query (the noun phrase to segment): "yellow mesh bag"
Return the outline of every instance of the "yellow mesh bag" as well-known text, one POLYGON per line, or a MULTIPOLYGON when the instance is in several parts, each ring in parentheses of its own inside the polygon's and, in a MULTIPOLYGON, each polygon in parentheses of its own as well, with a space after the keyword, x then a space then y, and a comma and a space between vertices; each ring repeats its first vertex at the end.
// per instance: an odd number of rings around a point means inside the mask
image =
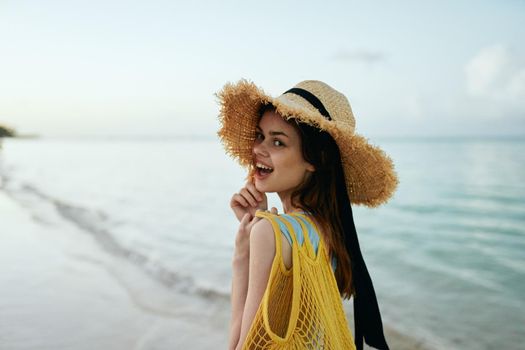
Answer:
MULTIPOLYGON (((271 269, 268 284, 243 346, 242 350, 273 349, 324 349, 329 350, 356 349, 353 337, 350 331, 333 271, 329 262, 329 256, 320 234, 317 255, 308 237, 308 228, 299 220, 305 243, 300 245, 290 222, 282 216, 266 212, 258 211, 255 216, 267 219, 271 222, 275 234, 276 254, 271 269), (292 238, 292 267, 288 270, 283 263, 280 226, 277 220, 281 220, 286 226, 292 238)), ((294 213, 303 217, 319 232, 312 220, 304 214, 294 213)))

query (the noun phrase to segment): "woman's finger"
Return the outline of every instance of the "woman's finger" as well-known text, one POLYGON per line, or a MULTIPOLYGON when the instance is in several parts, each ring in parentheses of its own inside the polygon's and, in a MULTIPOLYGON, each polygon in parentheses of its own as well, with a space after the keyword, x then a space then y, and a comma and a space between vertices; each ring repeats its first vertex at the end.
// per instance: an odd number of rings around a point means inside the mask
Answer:
POLYGON ((240 221, 238 232, 235 241, 235 246, 236 251, 242 252, 249 248, 248 247, 247 245, 249 241, 249 234, 251 230, 249 228, 249 223, 251 219, 251 214, 247 213, 242 216, 242 217, 240 221))
POLYGON ((265 198, 263 198, 263 194, 259 191, 258 191, 253 183, 248 181, 246 184, 246 187, 252 195, 257 201, 261 201, 265 198))
POLYGON ((251 206, 256 207, 258 204, 257 200, 255 198, 250 192, 247 188, 243 188, 242 190, 241 188, 240 194, 249 202, 251 206))
POLYGON ((251 217, 251 214, 250 213, 246 213, 246 215, 245 213, 241 221, 242 223, 246 223, 250 221, 251 217))
POLYGON ((273 207, 271 209, 271 213, 276 214, 278 214, 278 212, 277 208, 273 207))
POLYGON ((242 227, 246 227, 249 223, 251 219, 251 214, 249 213, 245 213, 240 222, 240 226, 242 227))
POLYGON ((250 206, 250 203, 241 195, 237 193, 238 194, 234 194, 234 195, 232 198, 232 207, 234 206, 233 203, 237 202, 238 203, 244 207, 246 207, 250 206))

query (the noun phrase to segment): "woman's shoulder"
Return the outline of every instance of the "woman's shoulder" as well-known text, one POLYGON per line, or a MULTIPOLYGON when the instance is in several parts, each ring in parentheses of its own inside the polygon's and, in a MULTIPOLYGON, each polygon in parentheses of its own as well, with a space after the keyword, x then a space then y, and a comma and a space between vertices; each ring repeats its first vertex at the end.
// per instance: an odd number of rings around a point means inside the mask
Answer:
POLYGON ((262 240, 267 242, 274 241, 274 230, 270 221, 268 220, 260 220, 254 224, 250 232, 250 244, 254 239, 258 240, 262 240))
POLYGON ((272 234, 275 236, 283 234, 290 243, 293 239, 289 236, 295 231, 298 224, 292 216, 288 214, 278 214, 267 211, 257 211, 256 216, 267 220, 259 220, 254 226, 259 224, 260 230, 264 230, 267 231, 266 235, 271 236, 272 234))

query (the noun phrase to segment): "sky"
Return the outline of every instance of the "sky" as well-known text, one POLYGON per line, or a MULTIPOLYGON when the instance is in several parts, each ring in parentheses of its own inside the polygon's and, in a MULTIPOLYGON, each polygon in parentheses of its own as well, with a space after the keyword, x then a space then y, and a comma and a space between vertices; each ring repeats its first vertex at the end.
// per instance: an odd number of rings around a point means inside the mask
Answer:
POLYGON ((158 136, 193 135, 214 137, 218 127, 218 103, 214 94, 227 82, 248 79, 273 96, 277 96, 305 79, 322 80, 346 95, 350 102, 356 119, 356 132, 368 137, 525 135, 525 1, 308 1, 162 1, 72 0, 58 1, 0 0, 0 123, 14 128, 20 133, 48 136, 158 136))

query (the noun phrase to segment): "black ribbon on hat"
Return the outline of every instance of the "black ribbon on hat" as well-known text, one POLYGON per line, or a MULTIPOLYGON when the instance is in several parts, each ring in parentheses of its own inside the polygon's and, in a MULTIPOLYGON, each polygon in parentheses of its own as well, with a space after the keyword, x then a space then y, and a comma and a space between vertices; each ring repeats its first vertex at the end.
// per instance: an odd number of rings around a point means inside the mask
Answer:
POLYGON ((363 338, 369 346, 382 350, 390 350, 384 336, 380 312, 373 284, 361 252, 353 218, 353 215, 344 180, 341 175, 341 179, 337 180, 338 203, 342 225, 345 245, 352 262, 353 281, 355 288, 355 294, 353 298, 354 314, 355 336, 356 350, 363 350, 363 338))
POLYGON ((304 89, 298 88, 293 88, 288 90, 283 94, 289 93, 293 93, 304 98, 306 100, 320 112, 326 119, 331 120, 332 120, 331 117, 326 109, 322 103, 315 95, 308 91, 304 89))
MULTIPOLYGON (((341 175, 336 180, 338 198, 337 198, 344 238, 345 247, 350 256, 352 264, 353 281, 355 288, 355 294, 353 297, 355 332, 354 337, 356 350, 363 350, 363 338, 368 345, 380 350, 390 350, 384 336, 380 312, 372 281, 362 255, 360 248, 353 218, 350 200, 348 195, 344 177, 341 170, 341 175)), ((284 93, 292 93, 302 97, 318 110, 326 119, 331 120, 330 115, 322 103, 315 95, 308 91, 300 88, 292 88, 284 93)))

